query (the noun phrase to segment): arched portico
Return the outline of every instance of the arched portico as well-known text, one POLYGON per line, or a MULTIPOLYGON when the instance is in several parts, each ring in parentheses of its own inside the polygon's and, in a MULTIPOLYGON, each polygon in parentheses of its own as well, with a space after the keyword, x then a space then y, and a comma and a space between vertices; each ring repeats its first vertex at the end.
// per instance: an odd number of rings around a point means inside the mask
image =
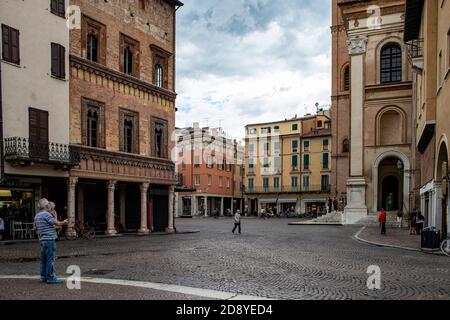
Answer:
POLYGON ((380 153, 374 162, 372 170, 372 182, 373 198, 372 211, 377 213, 382 204, 382 184, 384 179, 397 179, 402 192, 394 201, 400 209, 403 203, 408 204, 410 199, 409 191, 410 187, 410 171, 411 167, 410 162, 407 156, 401 152, 393 150, 380 153), (397 172, 387 173, 382 177, 380 177, 380 166, 386 159, 394 158, 400 160, 402 164, 402 168, 397 168, 397 172))

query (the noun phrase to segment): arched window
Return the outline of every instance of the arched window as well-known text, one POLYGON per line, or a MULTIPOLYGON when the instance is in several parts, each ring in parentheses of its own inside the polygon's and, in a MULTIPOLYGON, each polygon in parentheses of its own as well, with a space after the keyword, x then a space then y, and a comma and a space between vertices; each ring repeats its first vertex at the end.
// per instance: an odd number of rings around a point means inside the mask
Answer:
POLYGON ((350 151, 350 143, 348 139, 344 139, 342 143, 342 152, 345 153, 349 153, 350 151))
POLYGON ((131 75, 132 75, 133 71, 133 53, 129 45, 124 48, 124 62, 123 60, 124 66, 124 73, 131 75))
POLYGON ((398 82, 402 80, 402 49, 397 43, 391 43, 384 46, 381 51, 381 68, 380 73, 381 83, 385 83, 398 82))
POLYGON ((163 87, 163 69, 161 65, 160 64, 156 64, 155 69, 155 85, 159 87, 163 87))
POLYGON ((349 91, 350 89, 350 67, 347 65, 344 70, 343 77, 343 91, 349 91))

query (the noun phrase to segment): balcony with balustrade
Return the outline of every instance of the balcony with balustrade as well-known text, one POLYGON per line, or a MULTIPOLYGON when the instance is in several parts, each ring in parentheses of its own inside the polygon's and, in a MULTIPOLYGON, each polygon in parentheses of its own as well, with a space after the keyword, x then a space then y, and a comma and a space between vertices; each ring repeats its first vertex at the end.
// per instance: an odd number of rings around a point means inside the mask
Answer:
POLYGON ((46 143, 32 141, 28 138, 16 137, 4 138, 4 158, 14 166, 28 166, 36 163, 65 166, 65 167, 77 165, 80 161, 79 152, 68 144, 64 144, 51 142, 44 142, 46 143))

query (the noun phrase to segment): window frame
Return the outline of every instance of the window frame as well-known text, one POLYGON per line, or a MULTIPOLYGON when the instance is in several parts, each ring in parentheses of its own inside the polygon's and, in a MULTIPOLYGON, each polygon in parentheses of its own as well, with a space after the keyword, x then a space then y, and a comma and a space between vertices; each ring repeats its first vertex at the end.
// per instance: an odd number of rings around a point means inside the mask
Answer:
POLYGON ((167 120, 160 118, 151 116, 151 121, 150 134, 151 151, 151 155, 156 158, 168 159, 169 155, 169 135, 168 137, 169 131, 169 124, 167 120), (162 154, 158 155, 156 142, 156 130, 162 130, 162 140, 161 153, 162 154))
POLYGON ((403 78, 403 50, 400 44, 394 42, 390 42, 385 44, 380 51, 380 83, 383 84, 397 83, 402 82, 403 78), (400 78, 394 78, 394 74, 398 74, 400 78), (394 62, 397 61, 397 63, 399 58, 399 63, 394 65, 394 62), (393 52, 394 49, 399 49, 399 51, 393 52), (386 53, 388 49, 391 52, 386 53))
POLYGON ((50 0, 50 12, 53 14, 62 18, 65 18, 66 16, 66 4, 65 0, 50 0), (61 10, 62 7, 63 10, 61 10))
POLYGON ((120 130, 119 134, 120 138, 120 151, 132 154, 139 154, 139 144, 140 146, 139 137, 139 115, 137 112, 127 109, 123 108, 119 108, 119 120, 120 130), (126 151, 124 128, 126 120, 132 122, 132 135, 131 148, 131 152, 126 151))
POLYGON ((106 65, 106 44, 107 40, 106 33, 106 25, 103 24, 85 15, 82 15, 81 46, 82 54, 83 58, 84 58, 95 63, 106 65), (91 34, 97 37, 97 61, 91 60, 93 59, 88 59, 88 36, 91 34))
POLYGON ((2 60, 6 62, 14 64, 20 66, 21 59, 20 58, 20 31, 8 25, 2 24, 2 60), (17 42, 17 44, 13 45, 14 42, 17 42), (16 33, 16 37, 12 36, 16 33), (5 38, 7 38, 7 42, 5 42, 5 38), (16 57, 13 55, 16 54, 16 57))
POLYGON ((120 71, 125 74, 139 79, 140 73, 140 42, 122 33, 120 33, 120 43, 119 50, 120 48, 119 61, 120 71), (125 50, 128 49, 131 55, 132 60, 131 61, 131 72, 128 68, 129 61, 125 61, 125 50))
POLYGON ((96 148, 100 148, 104 149, 106 147, 105 136, 105 130, 106 126, 105 119, 105 103, 91 99, 86 97, 81 97, 81 117, 82 125, 81 123, 82 135, 82 144, 85 146, 89 146, 88 141, 88 136, 87 115, 90 110, 96 111, 98 116, 97 129, 97 144, 96 148))
POLYGON ((51 46, 51 73, 52 77, 63 80, 67 79, 66 78, 66 48, 58 43, 53 43, 52 41, 51 46))

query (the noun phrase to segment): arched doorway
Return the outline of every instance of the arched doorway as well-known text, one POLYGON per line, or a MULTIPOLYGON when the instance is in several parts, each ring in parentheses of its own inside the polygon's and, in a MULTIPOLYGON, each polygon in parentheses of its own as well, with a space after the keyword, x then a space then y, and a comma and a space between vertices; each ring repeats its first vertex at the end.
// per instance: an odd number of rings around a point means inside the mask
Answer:
POLYGON ((377 201, 377 210, 381 210, 382 208, 388 211, 397 211, 404 208, 406 206, 404 202, 404 163, 400 158, 393 156, 388 156, 379 162, 377 169, 377 196, 378 194, 377 201))
POLYGON ((399 199, 401 199, 400 184, 398 178, 395 176, 390 175, 385 177, 382 182, 381 189, 382 200, 381 207, 388 211, 398 211, 400 208, 399 203, 399 199))
MULTIPOLYGON (((435 179, 437 183, 442 183, 445 176, 444 169, 447 170, 448 164, 448 152, 446 143, 442 142, 439 149, 438 158, 436 169, 436 179, 435 179), (446 166, 447 168, 444 168, 446 166)), ((448 217, 447 219, 448 211, 448 185, 447 187, 447 191, 443 189, 441 203, 442 208, 441 213, 441 217, 436 217, 437 221, 436 226, 441 229, 441 233, 443 238, 447 238, 448 226, 448 217), (440 223, 440 228, 438 227, 440 223)), ((447 186, 449 181, 447 177, 447 186)))

